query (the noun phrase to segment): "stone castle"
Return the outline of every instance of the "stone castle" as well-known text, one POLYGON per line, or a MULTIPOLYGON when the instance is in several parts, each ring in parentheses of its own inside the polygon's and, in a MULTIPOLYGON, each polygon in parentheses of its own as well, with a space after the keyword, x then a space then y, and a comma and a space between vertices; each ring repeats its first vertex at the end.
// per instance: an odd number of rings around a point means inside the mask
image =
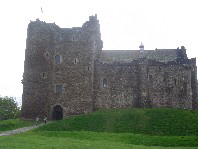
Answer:
POLYGON ((40 20, 32 21, 28 24, 23 80, 22 117, 27 118, 33 118, 46 115, 49 119, 58 120, 68 116, 91 112, 98 109, 105 108, 160 108, 165 107, 170 108, 195 109, 195 100, 197 97, 196 89, 197 75, 196 58, 188 59, 185 47, 174 49, 165 49, 145 50, 143 45, 140 46, 140 50, 102 50, 103 44, 101 38, 99 22, 96 15, 89 17, 89 21, 86 21, 81 27, 67 28, 61 28, 54 23, 46 23, 40 20))

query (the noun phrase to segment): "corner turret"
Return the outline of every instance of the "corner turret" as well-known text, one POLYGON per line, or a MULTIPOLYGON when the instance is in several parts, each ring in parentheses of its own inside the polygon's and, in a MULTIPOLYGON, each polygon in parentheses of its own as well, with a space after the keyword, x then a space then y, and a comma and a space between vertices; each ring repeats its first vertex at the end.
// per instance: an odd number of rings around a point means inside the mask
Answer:
POLYGON ((140 47, 139 45, 140 51, 140 52, 144 52, 144 44, 143 46, 142 41, 140 47))

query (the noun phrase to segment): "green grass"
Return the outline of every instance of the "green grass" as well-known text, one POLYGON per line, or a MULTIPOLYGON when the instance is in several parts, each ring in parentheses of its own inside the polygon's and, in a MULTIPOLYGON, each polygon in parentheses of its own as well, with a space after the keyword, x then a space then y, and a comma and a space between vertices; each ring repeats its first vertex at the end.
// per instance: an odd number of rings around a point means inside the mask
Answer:
POLYGON ((51 136, 71 138, 76 139, 83 139, 94 140, 118 142, 129 144, 145 145, 150 146, 154 145, 157 146, 198 146, 198 111, 181 110, 173 109, 113 109, 109 110, 100 110, 96 112, 90 114, 82 115, 77 116, 68 118, 64 120, 54 122, 48 125, 38 128, 34 132, 44 136, 51 136))
POLYGON ((198 149, 198 111, 181 110, 171 109, 112 109, 108 110, 100 110, 90 114, 81 115, 50 123, 34 130, 29 132, 12 136, 0 137, 0 148, 9 149, 15 148, 20 149, 60 149, 109 149, 180 149, 198 149))
MULTIPOLYGON (((74 138, 75 134, 63 134, 66 135, 71 135, 69 136, 61 136, 61 137, 56 135, 48 137, 48 136, 40 134, 29 132, 28 133, 20 134, 14 136, 0 137, 0 148, 5 149, 197 149, 198 147, 171 147, 151 146, 137 145, 125 143, 119 140, 119 138, 112 138, 111 134, 104 135, 106 134, 101 133, 101 135, 103 135, 104 139, 97 139, 97 134, 91 134, 89 135, 93 135, 95 139, 90 139, 85 137, 84 135, 80 136, 82 137, 76 136, 76 138, 74 138), (106 141, 105 138, 109 138, 106 141), (111 136, 111 140, 109 140, 110 138, 111 136), (73 137, 70 136, 72 135, 73 137)), ((75 135, 80 135, 80 132, 76 132, 77 134, 75 135)), ((65 132, 60 132, 63 133, 65 132)), ((88 133, 90 132, 85 132, 88 133)))
POLYGON ((145 134, 152 135, 162 135, 160 136, 168 135, 173 136, 198 135, 198 111, 179 110, 173 109, 113 109, 109 110, 100 110, 96 112, 90 114, 73 117, 68 118, 64 120, 55 122, 45 126, 38 129, 40 131, 83 131, 102 132, 125 133, 145 134))
POLYGON ((0 131, 14 130, 15 129, 24 127, 34 125, 34 122, 32 121, 27 121, 19 119, 12 119, 10 120, 0 120, 0 131))
POLYGON ((154 136, 138 134, 126 133, 117 133, 99 132, 79 131, 40 131, 34 133, 41 136, 51 137, 64 138, 69 138, 82 140, 99 141, 104 141, 115 142, 123 144, 133 144, 137 145, 156 146, 164 146, 168 147, 169 146, 176 147, 180 146, 187 147, 191 146, 192 147, 198 147, 198 137, 196 136, 154 136))

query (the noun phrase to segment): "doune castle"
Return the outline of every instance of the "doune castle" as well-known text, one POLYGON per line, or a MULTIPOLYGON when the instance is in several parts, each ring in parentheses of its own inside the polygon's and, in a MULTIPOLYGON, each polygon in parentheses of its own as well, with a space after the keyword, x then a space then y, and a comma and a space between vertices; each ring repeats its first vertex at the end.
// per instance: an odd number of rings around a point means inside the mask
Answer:
POLYGON ((97 109, 106 108, 160 108, 165 107, 170 108, 193 109, 195 108, 197 74, 196 58, 188 59, 185 47, 174 49, 166 49, 144 50, 144 46, 140 44, 140 50, 102 50, 103 44, 101 38, 99 22, 96 15, 89 17, 89 21, 85 22, 82 27, 66 28, 61 28, 53 23, 46 23, 40 20, 32 21, 28 25, 23 79, 22 116, 25 118, 33 118, 46 115, 49 119, 58 120, 68 116, 92 112, 97 109))

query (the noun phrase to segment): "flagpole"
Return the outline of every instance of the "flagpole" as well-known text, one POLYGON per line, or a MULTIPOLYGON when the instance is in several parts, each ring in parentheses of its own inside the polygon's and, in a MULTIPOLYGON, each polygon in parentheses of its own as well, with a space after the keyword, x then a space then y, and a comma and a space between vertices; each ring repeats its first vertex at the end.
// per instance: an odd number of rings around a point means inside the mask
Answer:
POLYGON ((43 12, 44 8, 43 10, 44 2, 44 0, 41 0, 40 12, 40 16, 42 21, 45 21, 44 14, 44 10, 43 12))

